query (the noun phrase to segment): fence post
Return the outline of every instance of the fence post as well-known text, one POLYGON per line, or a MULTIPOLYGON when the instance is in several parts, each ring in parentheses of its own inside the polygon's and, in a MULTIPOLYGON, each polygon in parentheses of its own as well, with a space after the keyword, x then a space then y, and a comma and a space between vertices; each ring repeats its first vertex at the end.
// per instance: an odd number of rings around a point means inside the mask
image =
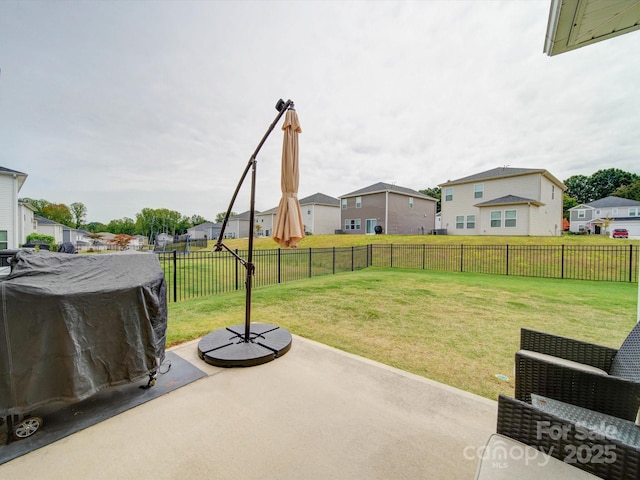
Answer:
POLYGON ((633 262, 633 246, 631 243, 629 246, 629 283, 632 283, 633 262))
POLYGON ((390 267, 393 268, 393 244, 390 244, 390 267))
POLYGON ((312 276, 312 248, 309 248, 309 265, 308 263, 309 278, 313 277, 312 276))
POLYGON ((422 247, 422 269, 424 270, 426 267, 426 244, 423 244, 422 247))
POLYGON ((506 244, 506 274, 508 277, 509 273, 509 246, 510 245, 506 244))
POLYGON ((176 250, 173 250, 173 287, 174 299, 174 303, 177 302, 177 254, 176 250))
POLYGON ((354 271, 354 248, 352 245, 351 250, 351 271, 354 271))
POLYGON ((463 272, 463 266, 464 246, 462 243, 460 246, 460 272, 463 272))
MULTIPOLYGON (((239 288, 239 270, 237 258, 236 258, 234 262, 235 268, 235 289, 238 290, 239 288)), ((238 254, 238 250, 236 247, 235 252, 237 256, 238 254)))
POLYGON ((564 275, 565 253, 565 246, 566 245, 562 244, 561 257, 561 279, 564 279, 564 275))
POLYGON ((277 283, 280 284, 281 282, 281 259, 282 261, 281 252, 281 248, 278 248, 277 257, 277 283))
POLYGON ((335 274, 336 258, 336 248, 334 245, 332 253, 332 274, 335 274))

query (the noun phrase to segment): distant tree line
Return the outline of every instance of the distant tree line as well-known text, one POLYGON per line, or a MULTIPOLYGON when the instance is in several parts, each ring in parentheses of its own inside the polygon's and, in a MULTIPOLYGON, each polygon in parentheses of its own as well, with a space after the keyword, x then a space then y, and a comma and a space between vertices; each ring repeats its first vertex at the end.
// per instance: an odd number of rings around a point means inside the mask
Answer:
MULTIPOLYGON (((615 196, 640 201, 640 175, 614 168, 599 170, 590 176, 582 175, 573 175, 562 182, 568 188, 564 194, 563 206, 565 218, 568 218, 568 210, 578 205, 591 202, 609 196, 615 196)), ((420 192, 437 199, 437 212, 440 212, 441 190, 438 186, 420 190, 420 192)))
POLYGON ((55 204, 43 199, 20 198, 19 201, 30 204, 34 209, 36 215, 40 216, 72 228, 83 229, 91 233, 107 232, 119 235, 142 235, 152 239, 159 233, 163 232, 175 235, 186 234, 187 229, 199 224, 209 222, 203 217, 198 215, 186 216, 178 212, 167 209, 156 209, 146 208, 136 214, 135 220, 128 217, 112 220, 107 224, 96 222, 86 223, 87 210, 84 204, 76 201, 68 206, 64 204, 55 204))

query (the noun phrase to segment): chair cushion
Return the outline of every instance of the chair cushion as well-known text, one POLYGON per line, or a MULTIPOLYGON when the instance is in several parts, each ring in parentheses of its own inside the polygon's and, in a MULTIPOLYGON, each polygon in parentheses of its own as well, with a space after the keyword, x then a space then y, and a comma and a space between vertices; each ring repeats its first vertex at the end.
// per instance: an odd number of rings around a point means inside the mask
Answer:
POLYGON ((584 364, 541 353, 528 350, 520 350, 518 353, 529 357, 552 363, 570 368, 603 375, 608 375, 606 371, 592 366, 584 364))
POLYGON ((493 434, 489 439, 482 453, 475 480, 537 480, 541 479, 548 480, 554 479, 573 480, 594 480, 598 478, 589 473, 563 462, 540 451, 508 437, 498 434, 493 434))

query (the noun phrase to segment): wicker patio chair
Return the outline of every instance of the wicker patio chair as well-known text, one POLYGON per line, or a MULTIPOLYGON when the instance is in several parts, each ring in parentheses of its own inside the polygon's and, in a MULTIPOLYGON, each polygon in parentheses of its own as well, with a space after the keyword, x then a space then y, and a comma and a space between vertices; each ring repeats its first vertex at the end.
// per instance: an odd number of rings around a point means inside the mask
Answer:
POLYGON ((521 330, 521 350, 515 354, 515 398, 530 403, 530 394, 537 394, 632 421, 636 419, 640 405, 640 322, 633 329, 619 349, 615 349, 568 338, 526 329, 521 330))
POLYGON ((608 437, 599 431, 588 430, 578 422, 571 422, 552 413, 541 410, 526 402, 500 395, 498 401, 497 433, 533 447, 557 459, 570 464, 575 467, 607 480, 637 480, 640 475, 640 447, 629 444, 621 440, 608 437))

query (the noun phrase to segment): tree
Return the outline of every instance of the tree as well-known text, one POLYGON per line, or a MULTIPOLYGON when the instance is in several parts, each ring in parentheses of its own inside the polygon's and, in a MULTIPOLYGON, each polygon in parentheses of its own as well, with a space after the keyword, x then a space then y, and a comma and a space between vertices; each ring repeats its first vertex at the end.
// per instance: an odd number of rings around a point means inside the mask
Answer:
POLYGON ((107 231, 111 233, 117 234, 121 234, 134 235, 136 232, 136 225, 133 219, 127 217, 117 220, 111 220, 107 226, 107 231))
POLYGON ((79 202, 75 202, 70 204, 70 209, 75 221, 75 229, 79 229, 83 223, 86 217, 87 212, 87 208, 83 203, 79 202))
POLYGON ((190 220, 191 226, 194 226, 209 222, 208 220, 203 217, 199 215, 192 215, 189 220, 190 220))
POLYGON ((566 194, 573 198, 580 204, 591 202, 593 199, 593 193, 592 188, 589 182, 589 177, 582 175, 575 175, 570 177, 563 182, 567 188, 566 194))
POLYGON ((440 187, 432 187, 421 190, 419 190, 419 192, 429 196, 438 200, 437 203, 436 207, 436 212, 440 212, 441 208, 441 191, 440 187))
POLYGON ((88 238, 92 239, 92 244, 95 245, 99 244, 101 239, 103 238, 103 235, 99 233, 95 232, 92 232, 87 235, 89 237, 88 238))
POLYGON ((83 227, 89 232, 95 233, 108 231, 107 226, 99 222, 90 222, 83 227))
POLYGON ((47 204, 43 209, 43 216, 48 219, 56 222, 70 227, 74 227, 73 215, 67 206, 63 204, 47 204))
MULTIPOLYGON (((222 223, 224 220, 226 214, 226 210, 225 212, 221 212, 216 215, 215 219, 215 223, 222 223)), ((230 217, 237 215, 236 212, 231 211, 233 212, 230 213, 230 217)))
POLYGON ((125 234, 116 234, 113 239, 109 240, 109 243, 115 244, 121 250, 125 250, 128 246, 130 243, 135 237, 125 234))
POLYGON ((591 201, 603 198, 612 195, 615 190, 623 186, 630 185, 639 180, 640 178, 637 174, 628 172, 614 168, 608 168, 610 169, 599 170, 590 177, 589 182, 592 186, 593 198, 591 201))
POLYGON ((564 193, 563 196, 563 216, 564 218, 569 220, 570 214, 569 209, 574 207, 578 205, 578 201, 574 198, 570 196, 566 193, 564 193))
POLYGON ((20 202, 27 203, 33 207, 36 215, 41 216, 45 216, 43 212, 44 208, 51 203, 46 200, 42 199, 38 200, 26 197, 19 199, 20 202))
POLYGON ((640 179, 632 184, 619 187, 611 194, 623 198, 640 201, 640 179))

